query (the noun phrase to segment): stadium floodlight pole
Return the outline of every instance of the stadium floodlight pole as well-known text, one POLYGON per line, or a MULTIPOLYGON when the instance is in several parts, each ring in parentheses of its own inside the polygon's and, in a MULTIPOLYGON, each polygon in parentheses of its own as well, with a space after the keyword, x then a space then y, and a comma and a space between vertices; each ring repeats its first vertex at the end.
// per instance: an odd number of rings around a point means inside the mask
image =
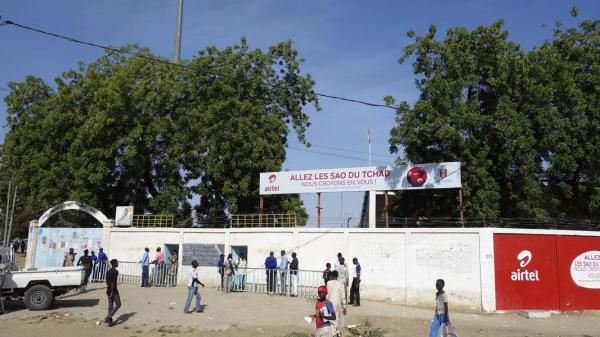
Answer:
POLYGON ((183 1, 185 0, 178 0, 177 24, 176 27, 175 48, 174 60, 177 64, 180 60, 181 42, 182 33, 183 1))

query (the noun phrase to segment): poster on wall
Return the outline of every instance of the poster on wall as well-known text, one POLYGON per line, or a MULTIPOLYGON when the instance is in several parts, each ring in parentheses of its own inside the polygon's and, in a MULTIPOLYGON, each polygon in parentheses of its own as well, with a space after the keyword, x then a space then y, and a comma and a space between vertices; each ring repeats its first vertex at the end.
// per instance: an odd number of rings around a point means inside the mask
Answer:
POLYGON ((35 259, 34 266, 38 268, 47 267, 57 267, 62 266, 64 256, 70 248, 73 248, 76 254, 76 260, 83 255, 83 250, 92 248, 91 244, 98 242, 101 246, 102 238, 102 228, 88 228, 84 229, 78 228, 53 228, 43 227, 39 242, 38 241, 35 259), (84 231, 86 236, 81 235, 84 231))
POLYGON ((224 253, 224 244, 183 244, 182 261, 183 265, 191 265, 191 260, 196 260, 200 266, 216 266, 219 259, 219 255, 224 253))
POLYGON ((129 227, 132 225, 133 219, 134 207, 132 206, 117 206, 116 208, 115 221, 115 225, 121 227, 129 227))

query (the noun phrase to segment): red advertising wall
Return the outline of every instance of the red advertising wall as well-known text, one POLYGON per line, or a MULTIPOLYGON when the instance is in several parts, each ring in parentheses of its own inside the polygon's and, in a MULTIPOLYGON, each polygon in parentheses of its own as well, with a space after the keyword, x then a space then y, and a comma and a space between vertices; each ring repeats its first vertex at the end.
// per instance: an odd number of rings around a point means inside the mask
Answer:
POLYGON ((556 239, 554 235, 494 234, 494 251, 496 298, 496 310, 519 310, 523 309, 538 310, 550 310, 559 308, 559 303, 556 246, 556 239))
POLYGON ((585 310, 600 309, 600 237, 562 236, 558 236, 557 241, 559 282, 560 304, 560 310, 585 310))
POLYGON ((600 309, 600 237, 523 234, 494 234, 494 250, 496 293, 496 310, 581 310, 600 309))

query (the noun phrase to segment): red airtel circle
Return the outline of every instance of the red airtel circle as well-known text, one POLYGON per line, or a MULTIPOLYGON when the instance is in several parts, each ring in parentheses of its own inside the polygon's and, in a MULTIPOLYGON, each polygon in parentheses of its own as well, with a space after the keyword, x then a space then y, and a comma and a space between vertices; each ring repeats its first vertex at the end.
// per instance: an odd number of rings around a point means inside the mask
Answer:
POLYGON ((425 183, 427 179, 427 173, 423 168, 419 167, 413 167, 408 171, 407 175, 407 179, 410 185, 414 187, 420 187, 425 184, 425 183))

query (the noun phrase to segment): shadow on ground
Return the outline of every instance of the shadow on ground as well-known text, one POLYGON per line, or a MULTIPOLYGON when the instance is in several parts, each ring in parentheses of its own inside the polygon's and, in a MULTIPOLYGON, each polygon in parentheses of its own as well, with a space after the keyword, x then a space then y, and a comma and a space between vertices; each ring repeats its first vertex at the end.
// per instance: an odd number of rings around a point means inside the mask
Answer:
POLYGON ((118 317, 114 320, 114 324, 116 325, 127 322, 130 318, 134 317, 137 313, 138 312, 130 312, 132 313, 123 314, 118 317))
POLYGON ((97 305, 101 301, 98 299, 57 299, 56 301, 51 308, 53 309, 62 308, 87 307, 93 307, 97 305))

